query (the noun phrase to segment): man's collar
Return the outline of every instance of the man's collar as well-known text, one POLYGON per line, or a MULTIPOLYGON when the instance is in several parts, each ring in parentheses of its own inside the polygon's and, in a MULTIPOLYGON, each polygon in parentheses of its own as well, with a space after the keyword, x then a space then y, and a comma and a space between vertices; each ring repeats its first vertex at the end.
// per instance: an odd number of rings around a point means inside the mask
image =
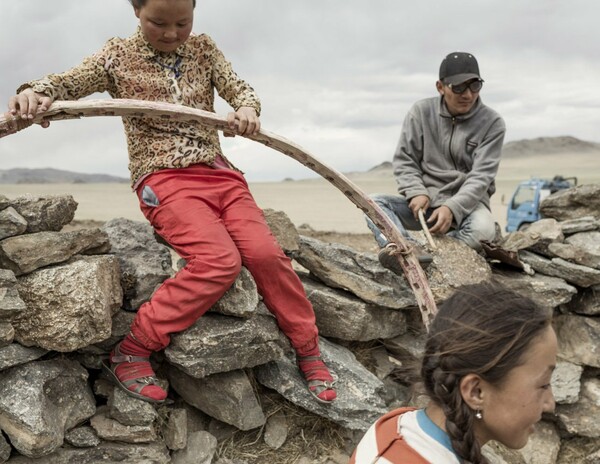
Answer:
POLYGON ((442 117, 449 118, 454 118, 459 121, 464 120, 470 119, 480 108, 483 105, 481 101, 481 97, 479 96, 474 104, 471 109, 467 113, 459 115, 453 116, 449 111, 445 102, 443 95, 439 99, 439 113, 442 117))

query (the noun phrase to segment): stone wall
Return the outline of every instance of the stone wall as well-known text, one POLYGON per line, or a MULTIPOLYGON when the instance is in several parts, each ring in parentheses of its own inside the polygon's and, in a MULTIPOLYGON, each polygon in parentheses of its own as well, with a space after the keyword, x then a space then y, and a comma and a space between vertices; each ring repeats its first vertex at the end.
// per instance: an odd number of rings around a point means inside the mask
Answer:
MULTIPOLYGON (((193 326, 172 338, 171 346, 151 359, 170 392, 168 404, 159 407, 131 398, 110 383, 99 368, 113 346, 127 333, 135 311, 162 281, 175 274, 171 251, 157 240, 148 224, 122 219, 109 220, 101 229, 61 231, 72 219, 77 205, 70 196, 0 198, 0 431, 0 463, 94 463, 99 462, 198 463, 264 462, 261 458, 232 461, 220 456, 223 440, 256 430, 268 446, 285 453, 288 427, 294 419, 265 409, 275 396, 329 422, 347 441, 328 462, 343 462, 362 433, 382 413, 405 404, 422 405, 425 398, 411 386, 410 365, 418 362, 425 337, 413 294, 405 281, 380 266, 375 255, 301 236, 283 213, 264 212, 276 237, 296 267, 316 312, 324 358, 338 377, 338 400, 328 407, 317 403, 308 393, 296 367, 291 346, 260 299, 251 276, 245 269, 221 300, 193 326)), ((546 219, 493 245, 488 260, 450 238, 440 238, 427 276, 438 305, 459 286, 493 278, 555 310, 561 359, 552 382, 558 405, 556 413, 547 416, 525 449, 515 453, 494 445, 485 448, 493 463, 554 463, 593 462, 600 450, 600 285, 600 187, 583 186, 545 200, 545 213, 558 219, 546 219)), ((304 439, 315 431, 300 430, 304 439)))

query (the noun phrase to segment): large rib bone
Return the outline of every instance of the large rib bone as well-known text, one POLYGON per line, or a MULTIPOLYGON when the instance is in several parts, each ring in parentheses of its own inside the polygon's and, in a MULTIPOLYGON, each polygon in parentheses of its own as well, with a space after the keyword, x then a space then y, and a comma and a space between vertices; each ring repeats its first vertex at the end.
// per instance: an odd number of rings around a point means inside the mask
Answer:
MULTIPOLYGON (((280 136, 261 129, 259 135, 247 137, 291 157, 323 177, 336 187, 371 219, 388 239, 398 247, 397 258, 414 293, 421 312, 424 325, 428 329, 431 320, 437 311, 434 299, 425 275, 410 247, 395 226, 381 209, 361 190, 342 174, 318 160, 301 147, 280 136)), ((93 116, 112 116, 147 117, 180 121, 194 121, 208 127, 227 132, 228 128, 226 119, 213 113, 174 104, 136 100, 114 99, 107 100, 55 101, 45 113, 39 114, 31 121, 26 121, 13 117, 9 112, 0 117, 0 138, 11 134, 44 120, 50 121, 93 116)))

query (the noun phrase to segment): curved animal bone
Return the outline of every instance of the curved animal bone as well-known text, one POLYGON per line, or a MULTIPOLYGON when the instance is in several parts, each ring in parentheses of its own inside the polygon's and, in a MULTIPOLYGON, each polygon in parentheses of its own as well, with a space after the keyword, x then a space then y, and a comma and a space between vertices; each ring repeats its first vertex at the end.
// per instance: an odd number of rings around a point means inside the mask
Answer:
MULTIPOLYGON (((261 129, 258 135, 246 137, 276 150, 294 159, 323 177, 336 187, 371 219, 388 239, 398 247, 397 257, 408 282, 412 289, 421 312, 424 325, 428 329, 431 321, 437 311, 434 299, 425 275, 412 249, 385 213, 361 190, 342 174, 318 160, 301 147, 278 135, 261 129)), ((0 139, 38 122, 96 116, 147 117, 180 121, 194 121, 208 127, 223 131, 229 131, 226 119, 213 113, 174 104, 137 100, 114 99, 108 100, 57 101, 45 112, 37 115, 33 120, 22 120, 7 113, 0 117, 0 139)))

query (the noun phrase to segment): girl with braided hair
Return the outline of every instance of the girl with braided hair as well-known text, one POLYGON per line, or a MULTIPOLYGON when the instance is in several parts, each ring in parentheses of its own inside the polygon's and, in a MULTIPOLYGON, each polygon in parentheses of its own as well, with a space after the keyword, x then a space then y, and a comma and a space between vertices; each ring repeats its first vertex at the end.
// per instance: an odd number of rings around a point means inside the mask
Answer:
POLYGON ((487 464, 487 459, 481 454, 481 447, 490 440, 495 440, 512 449, 518 449, 524 446, 544 412, 553 412, 554 402, 550 381, 556 363, 557 339, 551 324, 551 312, 543 309, 529 299, 513 292, 496 283, 483 283, 463 287, 441 305, 440 310, 430 328, 421 369, 425 389, 431 400, 426 409, 403 408, 392 411, 378 420, 368 431, 359 444, 351 460, 351 464, 382 463, 405 464, 433 463, 437 464, 456 463, 487 464))

